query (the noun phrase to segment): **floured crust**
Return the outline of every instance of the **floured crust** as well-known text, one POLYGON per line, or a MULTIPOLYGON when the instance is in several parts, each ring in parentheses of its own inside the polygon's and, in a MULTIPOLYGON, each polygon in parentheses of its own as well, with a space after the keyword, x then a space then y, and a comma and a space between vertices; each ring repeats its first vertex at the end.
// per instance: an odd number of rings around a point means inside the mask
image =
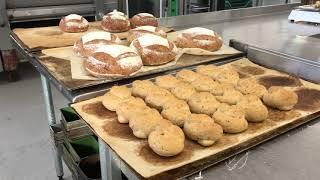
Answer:
POLYGON ((84 61, 84 66, 86 71, 92 75, 98 77, 112 77, 125 76, 129 76, 135 73, 143 67, 141 59, 138 54, 137 54, 132 50, 128 47, 120 45, 106 45, 99 48, 90 56, 84 61))
POLYGON ((121 43, 120 39, 115 35, 107 32, 101 32, 104 33, 109 33, 107 34, 97 34, 97 32, 91 32, 85 35, 86 36, 91 34, 93 35, 97 35, 96 37, 92 38, 92 40, 85 42, 84 42, 82 37, 80 40, 76 41, 73 47, 73 51, 78 55, 83 57, 87 57, 92 55, 99 47, 104 45, 119 44, 121 43))
POLYGON ((74 14, 70 14, 70 15, 64 17, 60 20, 59 27, 62 31, 72 33, 84 32, 88 30, 89 26, 89 24, 87 20, 81 16, 79 15, 74 14))
POLYGON ((116 10, 113 10, 113 11, 103 16, 103 18, 101 22, 101 25, 102 29, 108 32, 118 33, 119 32, 125 32, 129 30, 130 28, 130 22, 125 14, 116 10))
POLYGON ((223 42, 221 37, 216 33, 208 29, 196 27, 197 28, 191 28, 183 31, 179 34, 178 35, 176 42, 177 47, 182 48, 198 48, 210 51, 215 51, 219 50, 222 46, 223 42))
POLYGON ((196 141, 203 146, 210 146, 220 139, 223 135, 223 131, 220 125, 216 124, 212 118, 207 115, 203 114, 191 114, 185 122, 184 124, 184 128, 183 129, 187 137, 195 141, 196 141))
POLYGON ((131 27, 134 28, 141 26, 153 26, 157 27, 158 25, 157 19, 151 14, 147 13, 140 13, 135 15, 130 19, 131 27))
POLYGON ((144 65, 159 65, 164 64, 170 62, 174 60, 177 54, 177 49, 175 45, 171 42, 170 42, 166 39, 159 36, 154 35, 150 34, 146 34, 136 39, 131 43, 130 47, 136 51, 141 57, 144 65), (148 45, 143 45, 143 43, 141 42, 148 43, 148 45), (163 42, 166 42, 167 45, 164 45, 163 42), (161 44, 158 42, 161 41, 161 44))
POLYGON ((164 38, 168 37, 167 36, 166 32, 165 32, 161 29, 157 27, 149 26, 142 26, 134 29, 129 30, 127 40, 131 43, 133 40, 138 38, 146 34, 151 34, 160 36, 164 38))

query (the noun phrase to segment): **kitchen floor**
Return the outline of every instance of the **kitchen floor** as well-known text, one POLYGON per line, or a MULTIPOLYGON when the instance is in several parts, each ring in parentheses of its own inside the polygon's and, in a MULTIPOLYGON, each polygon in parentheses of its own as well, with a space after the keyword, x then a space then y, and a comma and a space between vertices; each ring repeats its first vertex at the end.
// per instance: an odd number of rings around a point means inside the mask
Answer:
MULTIPOLYGON (((22 76, 21 80, 17 82, 8 83, 3 73, 0 73, 0 120, 1 124, 0 129, 0 180, 55 180, 57 179, 54 167, 54 163, 52 155, 52 146, 49 137, 49 133, 46 116, 46 112, 42 92, 40 77, 36 70, 28 63, 22 63, 19 69, 20 73, 22 76)), ((69 102, 53 87, 53 96, 57 113, 55 113, 59 116, 58 110, 69 102)), ((65 166, 65 179, 70 180, 72 179, 69 170, 65 166)))

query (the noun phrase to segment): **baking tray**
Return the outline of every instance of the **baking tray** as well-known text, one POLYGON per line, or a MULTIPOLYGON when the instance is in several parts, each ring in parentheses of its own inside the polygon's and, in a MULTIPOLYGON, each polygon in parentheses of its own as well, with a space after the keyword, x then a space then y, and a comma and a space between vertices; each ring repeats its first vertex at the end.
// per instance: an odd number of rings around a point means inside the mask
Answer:
MULTIPOLYGON (((250 123, 249 128, 246 132, 236 135, 228 135, 211 148, 207 151, 191 141, 187 141, 185 151, 173 159, 167 158, 161 158, 153 153, 147 146, 145 140, 138 140, 131 134, 128 125, 121 125, 115 121, 116 117, 115 113, 105 110, 101 104, 100 97, 86 101, 78 103, 72 105, 85 121, 89 124, 96 134, 104 140, 126 164, 126 168, 130 167, 131 171, 138 178, 160 178, 167 179, 184 177, 204 168, 221 161, 235 154, 243 151, 302 124, 320 116, 320 85, 310 83, 296 77, 273 71, 272 72, 268 70, 265 74, 259 75, 262 84, 266 86, 284 84, 297 90, 302 88, 303 83, 303 86, 317 89, 313 95, 307 95, 303 93, 300 97, 299 102, 295 110, 289 111, 278 111, 273 109, 269 109, 270 119, 263 123, 250 123), (314 109, 301 111, 301 104, 314 109), (313 100, 313 96, 318 96, 318 100, 313 100), (190 157, 190 152, 194 153, 190 161, 190 157), (94 110, 89 113, 88 108, 94 110), (87 107, 92 105, 92 108, 87 107), (113 131, 115 129, 118 131, 113 131)), ((241 60, 230 63, 236 65, 244 65, 240 72, 241 77, 252 76, 248 71, 259 72, 261 67, 248 63, 245 61, 241 60)))

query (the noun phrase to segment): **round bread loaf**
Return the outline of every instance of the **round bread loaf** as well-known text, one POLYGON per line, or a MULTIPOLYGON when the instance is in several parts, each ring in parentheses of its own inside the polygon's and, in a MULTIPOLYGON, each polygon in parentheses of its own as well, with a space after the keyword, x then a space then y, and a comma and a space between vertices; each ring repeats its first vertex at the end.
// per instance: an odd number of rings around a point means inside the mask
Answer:
POLYGON ((140 13, 135 15, 130 19, 131 25, 131 27, 134 28, 141 26, 152 26, 157 27, 158 25, 157 19, 151 14, 147 13, 140 13))
POLYGON ((194 72, 194 71, 188 69, 184 69, 180 71, 176 74, 176 76, 177 78, 182 80, 183 81, 190 83, 197 79, 200 75, 200 74, 194 72))
POLYGON ((146 34, 152 34, 160 36, 166 38, 167 36, 167 35, 164 31, 157 27, 151 26, 141 26, 134 29, 131 29, 128 33, 128 35, 127 40, 131 43, 133 40, 138 38, 146 34))
POLYGON ((86 71, 90 74, 97 77, 110 77, 108 78, 123 76, 127 76, 131 75, 140 70, 143 65, 140 56, 134 52, 131 48, 121 45, 104 45, 99 48, 90 56, 84 61, 84 66, 86 71))
POLYGON ((223 42, 221 37, 218 34, 211 30, 205 28, 199 27, 195 27, 193 28, 187 29, 178 34, 178 36, 176 42, 177 47, 184 48, 198 48, 203 49, 209 51, 215 51, 219 50, 222 46, 223 42))
POLYGON ((103 18, 101 22, 101 25, 102 29, 108 32, 118 33, 121 32, 125 32, 129 30, 130 28, 130 22, 125 14, 116 10, 113 10, 113 11, 103 16, 103 18))
POLYGON ((163 75, 165 76, 160 76, 156 77, 155 82, 155 84, 163 88, 170 90, 170 89, 175 87, 179 82, 181 82, 180 80, 175 77, 171 75, 163 75))
POLYGON ((83 57, 87 57, 91 55, 100 47, 104 45, 114 44, 118 44, 121 42, 119 38, 116 35, 108 33, 109 32, 96 31, 98 32, 90 32, 81 37, 81 39, 75 42, 74 46, 73 47, 73 51, 78 55, 83 57))
POLYGON ((69 15, 64 17, 60 20, 59 27, 62 31, 72 33, 84 32, 88 30, 89 26, 89 24, 87 20, 81 16, 76 14, 71 14, 69 15))
POLYGON ((251 95, 255 95, 259 97, 260 99, 265 94, 267 90, 266 89, 263 85, 258 84, 255 78, 243 78, 245 79, 240 79, 235 87, 238 90, 243 94, 246 95, 250 94, 251 95))
POLYGON ((196 141, 203 146, 210 146, 213 144, 222 137, 223 133, 221 126, 215 123, 214 120, 207 115, 203 114, 191 114, 185 122, 184 125, 183 129, 187 137, 195 141, 196 141))
POLYGON ((298 101, 298 97, 296 93, 283 87, 277 86, 273 86, 268 89, 267 93, 264 94, 263 98, 263 102, 267 105, 271 107, 276 108, 282 110, 290 110, 296 105, 298 101))
POLYGON ((219 108, 217 110, 213 115, 213 118, 215 121, 217 123, 222 127, 224 132, 229 133, 239 133, 245 131, 248 127, 248 123, 246 119, 245 118, 245 113, 243 109, 238 106, 234 105, 230 106, 226 104, 221 104, 219 108))
POLYGON ((144 65, 159 65, 164 64, 170 62, 174 60, 177 54, 177 49, 175 45, 171 42, 164 38, 156 35, 150 34, 146 34, 132 41, 130 47, 136 51, 141 57, 144 65))
POLYGON ((194 93, 190 98, 188 102, 191 112, 200 114, 204 114, 211 115, 216 111, 220 104, 212 94, 207 92, 201 92, 197 93, 194 93))
POLYGON ((183 131, 178 127, 174 125, 169 125, 171 126, 166 126, 166 128, 156 128, 156 130, 152 131, 149 136, 148 139, 148 143, 151 149, 158 155, 167 157, 174 156, 182 152, 184 148, 185 138, 183 131))
POLYGON ((238 103, 237 102, 237 106, 241 107, 245 112, 245 119, 250 122, 261 122, 267 119, 268 117, 268 111, 267 107, 263 104, 259 97, 254 95, 247 95, 243 97, 242 97, 238 103))

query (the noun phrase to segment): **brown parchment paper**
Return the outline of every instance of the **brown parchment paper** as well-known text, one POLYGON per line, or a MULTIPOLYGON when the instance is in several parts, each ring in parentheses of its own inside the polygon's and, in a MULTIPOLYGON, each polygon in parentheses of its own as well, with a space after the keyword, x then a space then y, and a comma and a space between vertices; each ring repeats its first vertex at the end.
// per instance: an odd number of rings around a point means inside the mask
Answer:
MULTIPOLYGON (((291 89, 296 91, 299 97, 299 101, 293 110, 287 111, 281 111, 269 108, 269 115, 268 119, 261 123, 249 123, 249 128, 245 132, 237 134, 224 134, 223 138, 210 147, 202 147, 190 140, 186 140, 184 152, 174 157, 167 158, 156 155, 148 148, 147 141, 135 138, 127 124, 121 124, 117 122, 116 114, 105 109, 101 103, 101 97, 99 97, 71 105, 82 118, 89 124, 96 134, 100 137, 132 168, 140 175, 145 178, 156 177, 161 174, 168 175, 169 170, 176 169, 175 172, 179 171, 179 167, 186 167, 189 163, 198 162, 205 158, 219 156, 216 158, 224 158, 223 154, 232 148, 240 147, 241 145, 245 146, 250 140, 255 139, 261 142, 269 137, 263 135, 268 135, 287 126, 295 124, 299 124, 299 122, 305 122, 306 117, 310 117, 312 114, 320 111, 320 85, 311 83, 295 77, 273 70, 262 67, 255 64, 246 59, 242 59, 225 65, 238 71, 242 78, 247 77, 253 77, 257 78, 258 82, 266 86, 277 85, 281 84, 286 86, 291 89), (307 88, 313 88, 312 90, 307 88)), ((190 166, 191 170, 195 167, 190 166)))
MULTIPOLYGON (((57 48, 42 50, 43 51, 41 52, 47 56, 68 60, 71 62, 71 69, 72 77, 73 79, 84 80, 98 80, 99 78, 94 77, 90 75, 90 74, 86 72, 83 66, 83 62, 85 59, 78 56, 74 53, 73 54, 72 46, 67 47, 57 48)), ((184 55, 186 49, 178 49, 178 54, 175 60, 169 63, 163 65, 157 66, 144 66, 137 72, 133 75, 136 75, 158 69, 162 69, 176 65, 178 61, 184 61, 184 58, 183 53, 184 55)), ((215 55, 211 54, 211 56, 216 56, 216 57, 224 55, 229 55, 241 53, 239 51, 235 49, 225 45, 223 45, 221 49, 215 52, 215 55)), ((204 57, 200 59, 206 59, 204 57)))
MULTIPOLYGON (((17 28, 13 30, 13 32, 20 40, 24 45, 32 51, 50 48, 70 46, 72 45, 78 40, 85 34, 89 32, 98 31, 103 31, 103 30, 100 25, 100 21, 96 21, 98 22, 92 22, 88 23, 90 24, 88 31, 79 33, 69 33, 61 31, 58 26, 43 27, 31 28, 17 28)), ((121 39, 126 39, 128 34, 127 32, 122 32, 124 33, 113 33, 115 34, 121 39)), ((166 32, 169 32, 173 30, 172 28, 163 27, 159 27, 162 29, 166 32)))

